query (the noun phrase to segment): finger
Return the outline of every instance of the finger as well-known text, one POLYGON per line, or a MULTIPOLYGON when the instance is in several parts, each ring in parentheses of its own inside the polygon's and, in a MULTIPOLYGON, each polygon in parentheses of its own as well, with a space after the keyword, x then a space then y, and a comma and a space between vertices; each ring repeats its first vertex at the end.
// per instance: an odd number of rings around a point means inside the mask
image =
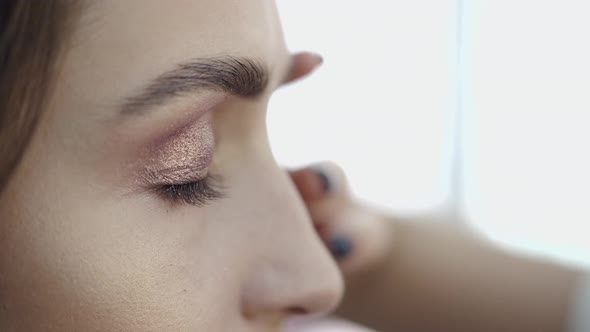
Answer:
POLYGON ((290 172, 291 177, 300 194, 305 201, 309 203, 319 203, 330 200, 347 198, 349 196, 348 185, 345 175, 342 169, 333 162, 320 162, 302 169, 296 170, 290 172))
POLYGON ((310 167, 289 172, 292 180, 303 200, 307 202, 318 201, 328 195, 332 188, 332 185, 330 180, 325 173, 316 171, 310 167))
POLYGON ((283 82, 285 84, 291 83, 304 77, 308 75, 316 69, 323 63, 323 59, 320 55, 308 52, 302 52, 296 54, 292 56, 291 68, 287 76, 283 82))
POLYGON ((350 204, 347 181, 343 171, 340 167, 331 162, 320 162, 299 170, 293 171, 290 174, 294 183, 306 205, 310 216, 320 236, 325 239, 324 234, 328 228, 331 228, 330 223, 339 222, 335 214, 339 211, 344 209, 350 204))
POLYGON ((299 170, 291 172, 291 176, 307 206, 310 216, 316 227, 318 234, 344 272, 350 274, 372 265, 389 250, 389 246, 392 242, 391 224, 385 218, 386 213, 382 212, 375 208, 352 199, 344 172, 340 167, 331 162, 321 162, 299 170))
POLYGON ((323 230, 322 238, 345 274, 352 274, 357 271, 365 270, 371 266, 375 265, 380 260, 389 252, 393 243, 393 224, 384 214, 376 209, 360 203, 351 203, 345 208, 340 210, 333 215, 334 221, 326 223, 323 230))

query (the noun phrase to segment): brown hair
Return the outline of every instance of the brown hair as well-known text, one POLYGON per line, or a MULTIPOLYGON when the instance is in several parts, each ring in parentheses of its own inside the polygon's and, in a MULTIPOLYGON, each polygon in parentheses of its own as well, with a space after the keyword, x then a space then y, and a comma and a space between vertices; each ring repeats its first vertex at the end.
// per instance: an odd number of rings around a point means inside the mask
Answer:
POLYGON ((2 193, 11 175, 18 164, 33 134, 49 95, 60 47, 62 46, 67 26, 66 19, 70 17, 71 1, 59 0, 1 0, 0 5, 0 193, 2 193))

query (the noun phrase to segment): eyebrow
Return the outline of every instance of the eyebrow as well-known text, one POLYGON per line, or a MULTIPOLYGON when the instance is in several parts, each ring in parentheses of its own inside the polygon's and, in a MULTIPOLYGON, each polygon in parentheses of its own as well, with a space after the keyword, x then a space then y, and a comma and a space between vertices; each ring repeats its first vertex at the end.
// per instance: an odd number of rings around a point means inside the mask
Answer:
POLYGON ((222 91, 234 95, 244 97, 256 97, 266 90, 269 80, 269 71, 258 61, 250 58, 229 56, 195 59, 178 65, 170 71, 163 73, 145 87, 136 95, 125 99, 120 111, 124 115, 144 113, 149 109, 164 104, 167 100, 204 89, 222 91))

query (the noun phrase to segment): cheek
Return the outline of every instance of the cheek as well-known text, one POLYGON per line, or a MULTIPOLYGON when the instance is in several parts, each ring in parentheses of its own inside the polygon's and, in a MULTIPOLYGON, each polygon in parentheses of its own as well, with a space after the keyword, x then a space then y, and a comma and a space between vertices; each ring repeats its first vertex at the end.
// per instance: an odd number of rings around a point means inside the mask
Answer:
POLYGON ((63 330, 120 330, 141 331, 182 330, 224 330, 218 325, 223 323, 222 314, 228 315, 228 308, 237 308, 237 274, 227 274, 227 264, 218 264, 223 252, 219 252, 219 240, 212 236, 206 214, 193 209, 183 209, 172 211, 154 207, 154 199, 122 198, 102 190, 95 190, 96 186, 81 179, 71 178, 66 188, 62 181, 38 177, 29 182, 23 181, 7 196, 15 198, 0 207, 3 223, 1 231, 0 251, 4 253, 0 259, 0 282, 1 304, 13 321, 21 313, 27 313, 16 325, 25 330, 36 330, 42 325, 59 327, 63 330), (39 187, 47 190, 34 192, 39 187))
POLYGON ((60 153, 36 151, 37 160, 25 160, 22 167, 4 196, 11 199, 0 200, 0 252, 9 254, 0 255, 0 324, 10 321, 16 330, 36 330, 41 326, 53 326, 59 330, 114 330, 142 331, 183 330, 216 331, 231 330, 240 320, 241 290, 260 254, 269 251, 268 239, 273 237, 282 213, 293 197, 286 188, 289 181, 273 160, 266 138, 263 112, 253 103, 232 112, 221 112, 214 121, 218 144, 213 168, 225 179, 223 185, 227 187, 227 197, 201 208, 167 206, 154 197, 136 195, 122 196, 104 179, 88 175, 97 171, 77 163, 64 163, 60 153))

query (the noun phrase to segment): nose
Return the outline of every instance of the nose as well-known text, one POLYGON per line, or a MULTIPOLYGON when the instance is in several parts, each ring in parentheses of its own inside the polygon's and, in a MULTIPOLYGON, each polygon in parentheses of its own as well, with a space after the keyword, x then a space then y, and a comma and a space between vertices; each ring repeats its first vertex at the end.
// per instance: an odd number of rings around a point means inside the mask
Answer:
POLYGON ((343 280, 338 268, 319 238, 303 204, 290 180, 284 172, 277 170, 273 180, 267 183, 269 188, 265 188, 264 216, 268 219, 269 230, 265 239, 257 239, 263 243, 254 244, 258 248, 258 259, 251 267, 246 283, 243 288, 242 305, 244 316, 250 319, 284 319, 289 316, 307 314, 323 314, 333 310, 340 301, 343 291, 343 280))

